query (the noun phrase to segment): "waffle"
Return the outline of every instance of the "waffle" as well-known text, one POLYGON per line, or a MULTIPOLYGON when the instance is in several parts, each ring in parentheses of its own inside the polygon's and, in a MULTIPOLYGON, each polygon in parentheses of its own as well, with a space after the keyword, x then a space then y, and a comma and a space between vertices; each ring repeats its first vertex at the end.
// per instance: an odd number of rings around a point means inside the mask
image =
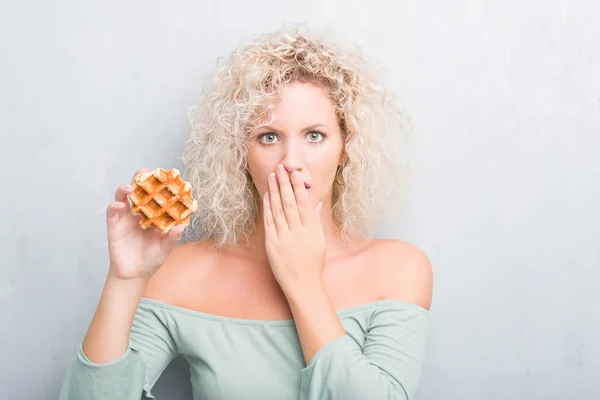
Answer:
POLYGON ((188 225, 190 215, 198 210, 198 202, 192 197, 191 186, 188 182, 183 182, 177 169, 165 170, 161 168, 148 172, 140 173, 135 176, 132 183, 134 190, 128 197, 131 202, 132 213, 141 215, 140 226, 144 229, 154 226, 164 233, 168 233, 173 227, 179 224, 188 225))

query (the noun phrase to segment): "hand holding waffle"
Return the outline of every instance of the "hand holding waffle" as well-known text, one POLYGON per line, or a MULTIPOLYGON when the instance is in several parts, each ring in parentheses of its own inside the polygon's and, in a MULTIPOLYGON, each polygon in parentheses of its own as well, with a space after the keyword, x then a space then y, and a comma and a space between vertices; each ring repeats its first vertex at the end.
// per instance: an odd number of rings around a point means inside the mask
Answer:
POLYGON ((106 215, 110 262, 110 274, 114 277, 122 280, 137 278, 149 279, 159 268, 179 241, 191 214, 198 209, 197 201, 192 197, 190 184, 182 181, 178 170, 174 169, 167 171, 160 169, 153 170, 139 169, 134 176, 131 185, 120 185, 115 194, 115 201, 108 206, 106 215))

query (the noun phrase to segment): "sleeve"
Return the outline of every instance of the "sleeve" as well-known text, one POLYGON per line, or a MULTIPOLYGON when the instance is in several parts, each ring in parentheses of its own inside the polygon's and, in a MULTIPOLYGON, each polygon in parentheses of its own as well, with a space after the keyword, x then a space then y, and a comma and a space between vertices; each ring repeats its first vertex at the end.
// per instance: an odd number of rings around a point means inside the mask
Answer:
POLYGON ((169 331, 162 309, 139 303, 131 329, 128 349, 119 359, 106 363, 98 364, 91 361, 84 355, 81 341, 75 356, 68 368, 61 387, 59 400, 156 400, 150 390, 160 375, 177 354, 176 345, 169 331))
POLYGON ((414 399, 421 371, 425 350, 428 325, 428 310, 412 304, 401 305, 395 302, 393 307, 378 307, 374 313, 367 331, 363 348, 349 335, 342 336, 322 347, 313 357, 307 366, 301 372, 300 400, 332 400, 336 399, 355 400, 409 400, 414 399))

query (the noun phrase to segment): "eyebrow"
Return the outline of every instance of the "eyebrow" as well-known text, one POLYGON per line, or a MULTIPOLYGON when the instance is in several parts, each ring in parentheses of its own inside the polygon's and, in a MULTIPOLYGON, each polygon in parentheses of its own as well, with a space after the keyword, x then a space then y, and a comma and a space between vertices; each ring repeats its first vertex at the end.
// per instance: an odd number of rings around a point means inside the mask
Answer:
MULTIPOLYGON (((312 125, 311 125, 302 129, 301 132, 302 133, 310 131, 318 127, 323 127, 328 128, 327 125, 321 123, 317 123, 312 125)), ((269 126, 264 126, 260 128, 262 128, 271 130, 275 132, 275 133, 282 134, 282 132, 276 129, 269 126)))

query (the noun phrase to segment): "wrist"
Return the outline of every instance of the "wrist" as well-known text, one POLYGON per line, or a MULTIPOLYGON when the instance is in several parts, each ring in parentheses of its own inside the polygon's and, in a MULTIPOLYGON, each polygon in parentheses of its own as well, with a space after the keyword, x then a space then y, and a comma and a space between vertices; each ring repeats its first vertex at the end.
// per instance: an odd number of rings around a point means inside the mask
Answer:
POLYGON ((147 284, 151 277, 152 276, 128 277, 124 277, 115 272, 117 269, 111 264, 109 267, 106 278, 107 281, 123 283, 127 285, 143 285, 147 284))
POLYGON ((108 292, 113 293, 113 292, 122 293, 128 296, 136 297, 140 297, 144 291, 149 281, 149 278, 132 278, 126 279, 120 278, 115 276, 109 272, 106 277, 104 288, 104 292, 108 292))
POLYGON ((293 307, 310 307, 318 303, 329 302, 331 301, 325 289, 324 283, 320 280, 319 280, 309 284, 295 285, 284 291, 289 304, 293 307))

